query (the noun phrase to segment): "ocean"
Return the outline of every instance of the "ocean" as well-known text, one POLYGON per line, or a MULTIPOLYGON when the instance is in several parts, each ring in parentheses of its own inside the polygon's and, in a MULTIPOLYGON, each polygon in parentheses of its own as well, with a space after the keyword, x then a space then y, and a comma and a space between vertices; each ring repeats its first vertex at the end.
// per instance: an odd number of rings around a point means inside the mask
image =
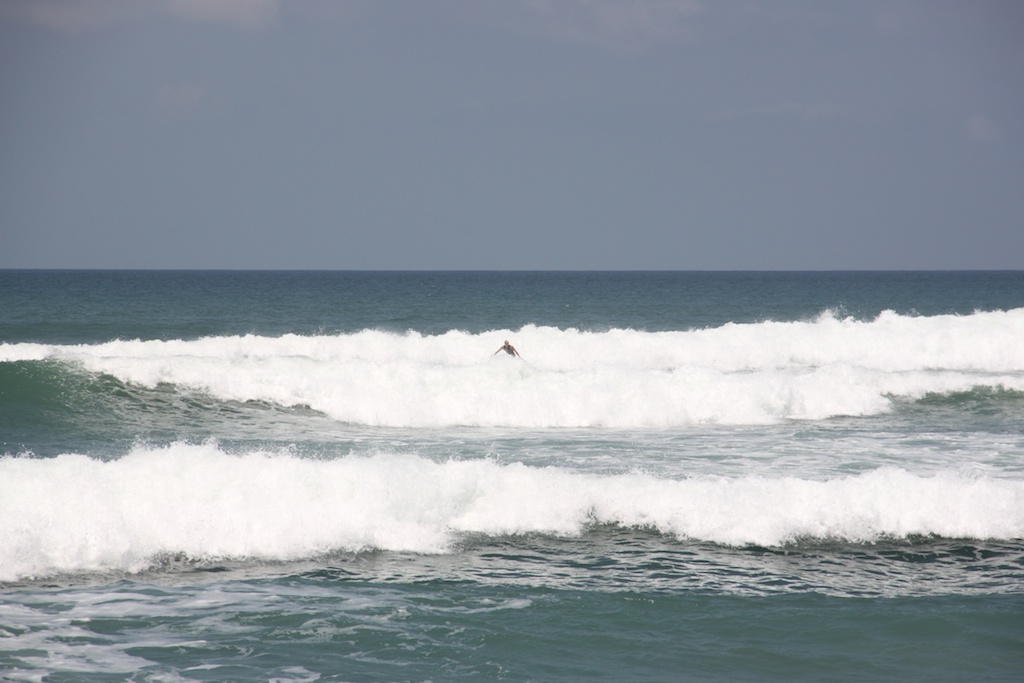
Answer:
POLYGON ((412 272, 0 271, 0 678, 12 681, 848 681, 1018 681, 1024 679, 1024 272, 412 272), (521 357, 498 351, 507 339, 521 357))

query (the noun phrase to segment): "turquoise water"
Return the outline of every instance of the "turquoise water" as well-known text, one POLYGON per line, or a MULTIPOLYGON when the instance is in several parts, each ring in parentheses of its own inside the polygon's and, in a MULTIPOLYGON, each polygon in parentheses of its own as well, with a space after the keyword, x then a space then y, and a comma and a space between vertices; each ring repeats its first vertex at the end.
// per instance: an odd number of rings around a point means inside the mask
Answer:
POLYGON ((1024 273, 340 273, 0 271, 0 671, 7 680, 120 681, 1018 680, 1024 668, 1024 344, 1024 273), (508 338, 523 358, 494 353, 508 338))

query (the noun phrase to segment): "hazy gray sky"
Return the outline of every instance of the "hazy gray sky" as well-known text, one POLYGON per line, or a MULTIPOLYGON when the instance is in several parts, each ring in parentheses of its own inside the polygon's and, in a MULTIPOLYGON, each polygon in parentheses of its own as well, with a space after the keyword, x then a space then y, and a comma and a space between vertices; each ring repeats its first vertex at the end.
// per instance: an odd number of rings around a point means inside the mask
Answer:
POLYGON ((0 268, 616 269, 1024 269, 1024 2, 965 0, 802 1, 632 0, 5 0, 0 6, 0 268))

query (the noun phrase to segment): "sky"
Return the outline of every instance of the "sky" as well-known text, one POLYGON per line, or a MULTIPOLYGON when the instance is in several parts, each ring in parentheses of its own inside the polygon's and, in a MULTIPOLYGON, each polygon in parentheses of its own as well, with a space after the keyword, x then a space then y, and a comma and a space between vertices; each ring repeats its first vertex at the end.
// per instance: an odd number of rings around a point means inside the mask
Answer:
POLYGON ((1024 269, 1024 3, 1012 0, 221 0, 6 0, 0 4, 0 268, 459 270, 785 270, 1024 269))

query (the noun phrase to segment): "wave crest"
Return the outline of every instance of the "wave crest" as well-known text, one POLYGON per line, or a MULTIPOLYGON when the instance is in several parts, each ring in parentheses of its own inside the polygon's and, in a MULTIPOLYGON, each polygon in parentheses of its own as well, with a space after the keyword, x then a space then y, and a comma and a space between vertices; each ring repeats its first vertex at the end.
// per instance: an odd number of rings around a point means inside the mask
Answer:
POLYGON ((663 427, 696 424, 764 424, 782 420, 871 415, 890 411, 892 399, 963 393, 979 388, 1024 392, 1024 308, 959 316, 906 317, 889 311, 868 322, 825 313, 813 321, 730 324, 718 328, 669 332, 612 329, 602 333, 534 326, 476 334, 454 330, 440 335, 400 334, 372 330, 329 336, 298 335, 210 337, 197 340, 121 340, 89 345, 0 344, 0 362, 62 360, 121 381, 149 387, 168 384, 208 394, 220 400, 272 402, 284 406, 307 406, 342 422, 374 426, 663 427), (505 338, 513 339, 525 360, 492 354, 505 338))
POLYGON ((48 459, 4 457, 0 465, 0 581, 66 572, 145 570, 167 557, 294 560, 334 551, 375 549, 427 553, 448 553, 461 534, 506 535, 527 534, 578 535, 594 524, 652 529, 684 539, 731 545, 777 546, 807 538, 864 542, 893 537, 935 536, 949 538, 1024 539, 1024 482, 944 472, 927 478, 889 467, 824 481, 756 476, 667 479, 640 473, 598 474, 481 460, 436 461, 413 455, 382 454, 321 460, 259 451, 233 456, 211 444, 176 444, 163 448, 138 448, 119 460, 103 461, 71 454, 48 459))

